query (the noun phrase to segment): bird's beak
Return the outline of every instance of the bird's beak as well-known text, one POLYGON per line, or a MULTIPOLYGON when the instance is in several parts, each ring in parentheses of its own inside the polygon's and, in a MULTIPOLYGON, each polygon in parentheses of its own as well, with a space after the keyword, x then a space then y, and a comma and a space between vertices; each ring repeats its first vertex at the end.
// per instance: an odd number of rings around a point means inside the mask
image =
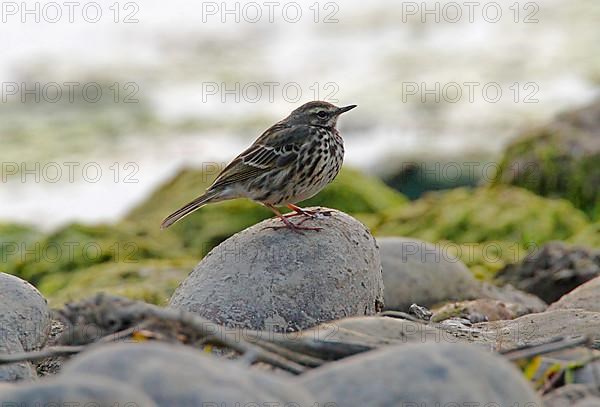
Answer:
POLYGON ((357 105, 350 105, 348 106, 347 106, 339 108, 338 109, 337 113, 338 115, 344 113, 357 107, 357 105))

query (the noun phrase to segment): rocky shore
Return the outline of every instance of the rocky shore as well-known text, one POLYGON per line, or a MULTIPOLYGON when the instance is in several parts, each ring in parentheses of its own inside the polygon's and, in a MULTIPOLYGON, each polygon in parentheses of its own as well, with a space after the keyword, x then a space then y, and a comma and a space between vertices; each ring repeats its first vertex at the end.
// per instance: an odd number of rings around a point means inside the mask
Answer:
POLYGON ((595 105, 561 115, 555 121, 516 140, 503 155, 500 174, 489 184, 432 193, 412 202, 377 179, 347 169, 322 193, 305 203, 323 214, 306 222, 323 230, 303 234, 269 228, 277 224, 268 211, 250 202, 237 201, 208 206, 166 232, 157 230, 161 217, 205 187, 211 179, 197 170, 186 170, 161 187, 116 225, 71 225, 48 234, 24 225, 0 224, 2 271, 0 275, 0 402, 21 406, 75 403, 100 405, 177 406, 295 405, 300 406, 469 406, 590 406, 600 404, 597 377, 600 336, 600 215, 594 180, 598 180, 600 105, 595 105), (535 183, 520 172, 507 176, 507 169, 530 161, 539 169, 535 183))

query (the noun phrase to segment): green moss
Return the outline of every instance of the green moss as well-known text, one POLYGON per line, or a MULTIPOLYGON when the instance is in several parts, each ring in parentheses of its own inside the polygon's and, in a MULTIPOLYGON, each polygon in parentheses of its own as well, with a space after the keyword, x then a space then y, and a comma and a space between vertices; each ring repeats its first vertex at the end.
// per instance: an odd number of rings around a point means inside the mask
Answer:
POLYGON ((40 231, 32 226, 10 223, 0 223, 0 242, 10 241, 15 238, 22 238, 30 240, 42 234, 40 231))
POLYGON ((565 198, 581 209, 594 219, 600 219, 600 189, 598 185, 600 178, 600 146, 596 129, 600 126, 599 120, 600 102, 588 107, 559 115, 554 121, 545 126, 524 133, 506 148, 493 184, 510 184, 528 189, 542 196, 565 198))
POLYGON ((430 241, 448 240, 459 243, 480 243, 499 240, 518 242, 524 244, 566 239, 587 225, 586 216, 564 200, 545 199, 520 188, 507 187, 469 189, 459 188, 443 193, 431 193, 407 206, 391 209, 383 213, 383 221, 375 230, 377 234, 410 236, 430 241))
POLYGON ((580 245, 589 247, 594 248, 600 248, 600 221, 590 225, 583 229, 568 240, 568 242, 576 245, 580 245))
POLYGON ((373 230, 378 235, 408 236, 432 242, 454 242, 448 245, 448 249, 464 261, 479 278, 489 279, 508 262, 519 262, 530 249, 552 240, 566 240, 588 226, 586 216, 567 201, 542 198, 521 188, 502 186, 471 189, 461 188, 443 192, 430 193, 409 205, 384 211, 378 225, 373 230))
POLYGON ((468 243, 458 244, 456 248, 451 244, 451 249, 457 257, 467 265, 474 276, 478 279, 488 281, 493 281, 497 272, 504 268, 508 264, 517 263, 521 261, 533 250, 540 247, 536 244, 532 244, 525 246, 517 242, 505 241, 491 241, 482 243, 468 243))
POLYGON ((0 224, 0 255, 4 261, 5 258, 10 256, 10 253, 15 249, 15 245, 25 244, 34 242, 40 239, 43 235, 43 233, 37 229, 33 227, 25 225, 8 223, 0 224))
POLYGON ((24 254, 24 250, 33 250, 37 242, 43 238, 43 233, 35 228, 29 226, 16 224, 0 224, 0 271, 16 274, 16 270, 22 267, 24 254))
POLYGON ((67 302, 79 300, 89 297, 98 292, 120 295, 160 305, 166 305, 171 294, 192 269, 196 262, 191 259, 181 260, 146 260, 133 263, 106 263, 92 266, 68 273, 61 273, 57 272, 44 276, 37 286, 49 301, 51 306, 58 307, 67 302))
POLYGON ((9 263, 8 272, 19 276, 35 284, 41 281, 44 276, 56 273, 68 272, 88 267, 95 264, 109 263, 133 263, 145 259, 177 258, 185 254, 178 239, 172 233, 153 234, 135 228, 133 224, 124 223, 116 225, 90 225, 72 224, 34 242, 27 242, 19 253, 14 255, 16 261, 9 263))
MULTIPOLYGON (((239 199, 231 201, 207 205, 171 228, 174 234, 181 238, 185 247, 195 253, 203 254, 233 234, 272 216, 272 212, 261 205, 248 200, 239 199)), ((382 210, 403 205, 407 201, 404 197, 373 177, 366 176, 354 170, 344 169, 335 181, 314 197, 302 203, 303 206, 325 206, 341 210, 361 218, 368 219, 371 224, 376 223, 371 215, 375 214, 382 210)), ((138 225, 142 229, 146 228, 157 229, 161 220, 176 209, 199 195, 209 186, 216 174, 208 175, 199 170, 187 170, 183 171, 159 189, 143 203, 128 215, 127 221, 138 225)))

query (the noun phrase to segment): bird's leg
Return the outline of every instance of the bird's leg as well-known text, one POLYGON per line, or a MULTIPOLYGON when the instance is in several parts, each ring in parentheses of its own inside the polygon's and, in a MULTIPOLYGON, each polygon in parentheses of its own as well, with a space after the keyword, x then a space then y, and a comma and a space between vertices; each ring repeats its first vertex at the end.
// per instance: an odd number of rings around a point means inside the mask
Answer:
POLYGON ((311 218, 315 217, 314 215, 293 204, 288 204, 286 205, 290 210, 294 211, 293 212, 283 215, 284 217, 289 218, 297 216, 303 216, 311 218))
MULTIPOLYGON (((299 207, 293 204, 287 204, 286 206, 294 212, 282 216, 289 217, 287 218, 301 215, 307 218, 316 218, 321 215, 329 216, 333 211, 310 210, 306 210, 299 207)), ((306 219, 299 223, 302 224, 306 219)))
POLYGON ((316 227, 309 227, 297 225, 291 222, 277 210, 274 206, 269 204, 265 204, 268 208, 272 210, 276 215, 284 224, 284 226, 268 226, 267 228, 275 229, 288 228, 298 233, 302 234, 301 230, 312 230, 317 231, 323 229, 316 227))

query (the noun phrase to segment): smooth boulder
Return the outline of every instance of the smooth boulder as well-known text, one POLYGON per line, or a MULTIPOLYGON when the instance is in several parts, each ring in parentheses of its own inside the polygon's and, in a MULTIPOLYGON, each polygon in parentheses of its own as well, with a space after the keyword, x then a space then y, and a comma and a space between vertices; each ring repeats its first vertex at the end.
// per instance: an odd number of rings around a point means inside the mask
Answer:
POLYGON ((380 249, 381 261, 383 269, 385 309, 405 311, 414 303, 424 306, 431 306, 444 301, 456 301, 476 298, 479 292, 478 284, 467 267, 457 258, 445 251, 438 245, 411 238, 397 237, 379 237, 377 241, 380 249))
MULTIPOLYGON (((298 233, 289 229, 272 229, 283 225, 279 219, 268 219, 231 237, 212 250, 177 289, 169 301, 171 307, 196 313, 214 322, 231 327, 285 331, 294 331, 314 326, 320 323, 350 316, 372 315, 383 309, 383 283, 379 253, 375 240, 364 225, 347 214, 334 210, 315 208, 322 212, 317 218, 304 221, 303 226, 323 228, 318 231, 309 230, 298 233)), ((302 219, 294 216, 291 221, 299 223, 302 219)))
POLYGON ((403 406, 471 405, 475 402, 479 405, 522 406, 534 403, 541 405, 539 398, 517 369, 508 362, 500 357, 484 351, 473 345, 438 343, 427 343, 391 346, 328 364, 300 376, 297 381, 310 390, 321 404, 329 402, 343 407, 362 406, 378 407, 403 406))
POLYGON ((522 309, 522 313, 543 311, 546 307, 545 303, 535 296, 518 290, 509 285, 500 287, 478 281, 461 260, 454 256, 442 244, 435 244, 411 238, 397 237, 381 237, 377 239, 379 246, 383 271, 385 308, 389 310, 407 311, 412 304, 430 307, 450 301, 459 301, 483 299, 490 299, 512 304, 522 309))
MULTIPOLYGON (((27 282, 15 276, 0 272, 0 353, 8 354, 36 350, 44 345, 50 330, 51 322, 50 310, 45 299, 36 288, 27 282)), ((36 378, 35 370, 29 362, 22 362, 8 365, 0 365, 0 382, 36 378)))
POLYGON ((314 405, 314 401, 308 393, 290 382, 286 378, 251 369, 239 362, 221 359, 181 345, 148 342, 139 344, 129 343, 121 343, 99 346, 76 357, 64 365, 61 377, 77 377, 83 375, 91 375, 111 378, 127 384, 147 394, 159 406, 200 406, 213 404, 218 405, 249 405, 254 402, 260 405, 269 402, 285 405, 292 402, 308 406, 314 405))

